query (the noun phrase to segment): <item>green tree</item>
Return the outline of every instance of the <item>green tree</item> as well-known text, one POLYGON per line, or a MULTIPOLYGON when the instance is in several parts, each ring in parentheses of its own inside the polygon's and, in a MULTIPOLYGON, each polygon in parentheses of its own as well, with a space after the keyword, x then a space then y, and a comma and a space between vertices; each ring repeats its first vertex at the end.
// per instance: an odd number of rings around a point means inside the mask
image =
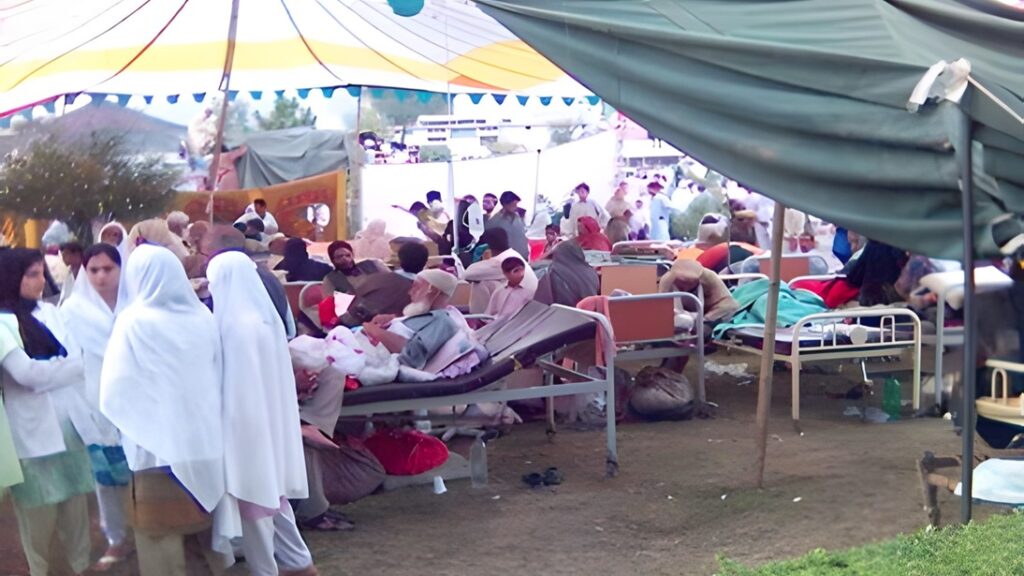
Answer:
POLYGON ((267 117, 263 117, 258 110, 254 115, 259 130, 276 130, 304 126, 313 126, 316 119, 309 107, 303 107, 297 98, 293 97, 289 99, 282 96, 275 100, 273 109, 267 117))
POLYGON ((384 92, 383 96, 378 98, 367 98, 364 92, 364 102, 369 102, 370 106, 375 110, 390 124, 394 126, 408 126, 414 124, 420 115, 448 115, 448 106, 445 97, 433 96, 425 102, 421 100, 415 94, 407 93, 400 100, 398 91, 390 90, 384 92))
POLYGON ((8 210, 24 217, 65 221, 81 242, 92 241, 91 220, 115 218, 133 220, 148 218, 162 213, 175 194, 171 187, 178 176, 172 171, 164 168, 158 157, 141 157, 125 147, 123 135, 94 134, 87 139, 76 141, 61 140, 58 135, 52 134, 31 143, 25 152, 8 154, 0 169, 0 210, 8 210))

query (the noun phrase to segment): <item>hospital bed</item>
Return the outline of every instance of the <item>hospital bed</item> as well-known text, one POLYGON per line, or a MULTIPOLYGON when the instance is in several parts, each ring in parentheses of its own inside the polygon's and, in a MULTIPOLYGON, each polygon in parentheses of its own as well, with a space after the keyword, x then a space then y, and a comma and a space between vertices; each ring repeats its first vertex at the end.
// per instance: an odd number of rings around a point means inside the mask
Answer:
MULTIPOLYGON (((1022 398, 1008 395, 1009 374, 1024 374, 1024 364, 998 359, 991 359, 986 362, 986 367, 992 370, 990 395, 978 397, 975 403, 977 414, 977 426, 971 433, 975 434, 974 460, 971 464, 974 470, 973 497, 975 502, 1007 507, 1021 507, 1024 503, 1024 496, 1019 489, 1020 466, 1013 462, 1024 459, 1024 449, 1018 445, 1011 448, 1006 447, 1014 435, 1024 433, 1024 411, 1022 398), (988 466, 1007 466, 1001 470, 996 468, 979 474, 978 466, 984 462, 988 466), (1006 428, 994 434, 992 429, 993 425, 1006 428), (1009 490, 1015 483, 1017 490, 1009 490), (989 426, 986 434, 985 426, 989 426)), ((962 455, 936 457, 931 451, 926 451, 918 466, 924 500, 924 507, 930 526, 937 526, 941 516, 938 504, 937 493, 940 488, 959 495, 960 470, 963 464, 962 455), (956 476, 949 476, 939 472, 945 469, 954 469, 956 476)))
MULTIPOLYGON (((962 270, 929 274, 921 279, 921 285, 927 288, 937 295, 936 312, 936 334, 925 336, 924 343, 935 346, 935 404, 940 404, 942 399, 943 371, 943 353, 946 346, 955 347, 963 346, 964 326, 945 326, 946 316, 946 305, 951 302, 955 304, 963 301, 964 283, 964 274, 962 270)), ((1012 286, 1014 281, 993 266, 975 269, 975 294, 981 294, 1007 290, 1012 286)))
MULTIPOLYGON (((918 410, 920 406, 921 336, 921 322, 913 311, 903 308, 854 308, 813 314, 803 317, 793 327, 777 329, 773 360, 791 363, 792 405, 791 414, 795 426, 799 429, 800 407, 800 372, 803 364, 812 362, 874 358, 894 356, 909 350, 913 353, 913 409, 918 410), (879 323, 878 327, 863 325, 868 319, 879 323)), ((764 353, 765 326, 759 325, 740 327, 730 330, 721 338, 715 340, 715 344, 726 349, 741 351, 760 356, 764 353)))
POLYGON ((347 417, 359 416, 366 417, 381 414, 484 403, 569 396, 580 394, 603 393, 606 399, 607 425, 606 473, 611 477, 618 469, 616 441, 614 371, 615 353, 611 325, 603 315, 558 305, 548 306, 533 301, 510 320, 491 324, 477 331, 477 338, 487 348, 490 358, 468 375, 422 383, 392 383, 361 388, 344 393, 341 415, 347 417), (557 362, 560 353, 572 345, 595 339, 599 331, 605 335, 602 339, 605 362, 604 377, 598 377, 567 368, 557 362), (518 371, 533 367, 540 368, 545 374, 542 385, 523 388, 506 388, 507 381, 518 371), (562 377, 566 383, 555 384, 554 376, 562 377))
POLYGON ((700 296, 684 292, 615 296, 608 298, 608 313, 615 339, 616 362, 645 362, 695 354, 698 360, 696 396, 700 404, 706 401, 704 365, 704 351, 705 347, 703 305, 700 296), (674 323, 676 302, 694 315, 694 326, 688 330, 678 330, 674 323))

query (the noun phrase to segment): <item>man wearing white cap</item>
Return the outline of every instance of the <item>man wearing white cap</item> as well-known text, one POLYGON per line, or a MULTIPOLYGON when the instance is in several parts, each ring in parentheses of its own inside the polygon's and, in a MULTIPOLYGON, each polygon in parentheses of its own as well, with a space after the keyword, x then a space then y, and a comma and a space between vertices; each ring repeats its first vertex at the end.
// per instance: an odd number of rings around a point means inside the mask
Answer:
POLYGON ((444 362, 440 365, 433 358, 448 344, 459 340, 468 328, 465 321, 457 310, 448 306, 450 298, 455 294, 459 279, 444 271, 433 269, 418 273, 409 292, 411 303, 403 310, 404 318, 397 321, 394 316, 382 315, 363 325, 364 333, 373 341, 382 343, 390 352, 399 355, 400 364, 413 369, 437 372, 447 367, 450 362, 444 362))

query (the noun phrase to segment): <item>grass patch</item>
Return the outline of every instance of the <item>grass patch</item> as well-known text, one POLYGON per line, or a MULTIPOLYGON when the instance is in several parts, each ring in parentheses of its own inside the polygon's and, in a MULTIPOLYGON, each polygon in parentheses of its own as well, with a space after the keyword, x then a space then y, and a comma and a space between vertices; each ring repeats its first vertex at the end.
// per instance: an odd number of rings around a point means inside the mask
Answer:
POLYGON ((964 527, 953 526, 935 531, 922 531, 912 535, 902 535, 893 540, 838 552, 815 550, 800 558, 769 564, 756 568, 749 568, 727 558, 719 557, 718 576, 899 576, 917 575, 938 576, 988 576, 1024 574, 1024 513, 1017 512, 993 517, 982 523, 972 523, 964 527))

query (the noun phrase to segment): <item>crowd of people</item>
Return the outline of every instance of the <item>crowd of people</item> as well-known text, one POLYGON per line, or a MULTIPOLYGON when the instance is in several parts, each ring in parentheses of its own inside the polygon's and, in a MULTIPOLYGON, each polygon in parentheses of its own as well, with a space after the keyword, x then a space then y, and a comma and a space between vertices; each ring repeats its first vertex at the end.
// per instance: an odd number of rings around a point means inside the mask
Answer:
MULTIPOLYGON (((454 218, 448 218, 436 191, 410 209, 428 240, 390 237, 382 220, 373 222, 352 239, 330 242, 324 259, 310 254, 312 242, 281 234, 264 201, 258 200, 232 225, 191 222, 179 212, 126 227, 111 221, 100 228, 93 246, 64 241, 55 254, 20 248, 0 249, 0 355, 4 410, 0 410, 0 487, 10 487, 25 557, 34 576, 44 576, 64 563, 75 573, 107 569, 136 555, 142 575, 185 574, 185 542, 196 540, 212 565, 220 568, 243 556, 251 574, 315 574, 317 569, 298 529, 351 530, 352 520, 330 509, 322 469, 335 454, 341 397, 346 386, 452 377, 470 372, 488 358, 465 311, 507 322, 530 302, 575 306, 600 294, 600 279, 587 253, 612 251, 614 242, 636 237, 633 206, 621 187, 604 207, 593 201, 583 183, 560 225, 546 225, 542 250, 531 255, 519 196, 512 192, 460 199, 454 218), (297 359, 312 335, 334 346, 323 365, 337 365, 346 354, 361 356, 358 368, 332 374, 310 368, 297 359), (284 285, 319 282, 323 298, 318 313, 292 309, 284 285), (95 494, 107 551, 97 560, 90 558, 88 495, 95 494), (465 309, 452 305, 461 281, 470 285, 465 309)), ((697 241, 673 254, 675 262, 660 278, 659 291, 703 293, 705 330, 732 318, 739 306, 717 273, 764 254, 750 209, 734 202, 729 215, 702 219, 697 241)), ((827 301, 841 293, 865 306, 903 300, 922 310, 935 302, 918 284, 937 264, 839 229, 824 261, 834 271, 845 265, 842 285, 808 285, 827 301)), ((664 234, 660 181, 648 183, 652 219, 639 230, 655 239, 664 234)), ((814 231, 793 218, 796 251, 815 252, 820 242, 799 242, 814 231)))

